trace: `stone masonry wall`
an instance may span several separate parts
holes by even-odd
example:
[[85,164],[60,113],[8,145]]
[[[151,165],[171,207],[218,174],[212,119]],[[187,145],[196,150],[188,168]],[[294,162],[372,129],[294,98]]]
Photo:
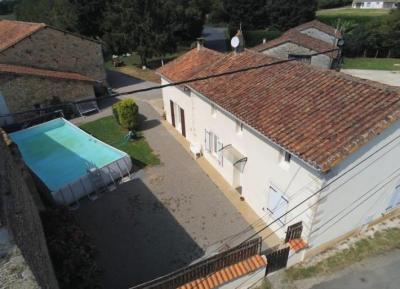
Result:
[[10,48],[0,54],[0,63],[29,66],[54,70],[67,71],[80,73],[96,80],[104,81],[106,77],[105,74],[104,63],[101,44],[67,33],[48,27],[37,32]]
[[[302,54],[306,55],[311,54],[316,52],[309,49],[298,45],[293,43],[288,43],[283,44],[266,50],[261,53],[282,59],[288,59],[289,54]],[[311,62],[313,66],[325,68],[329,69],[331,66],[331,57],[324,55],[313,56]]]
[[34,77],[35,76],[6,76],[0,78],[0,90],[6,102],[8,108],[11,113],[34,109],[34,104],[42,104],[47,105],[54,104],[58,102],[64,102],[75,101],[81,99],[94,97],[94,92],[92,83],[88,82],[58,79]]
[[28,186],[30,176],[28,171],[21,159],[18,150],[15,145],[10,143],[6,144],[3,137],[5,134],[0,130],[0,214],[1,226],[5,226],[11,233],[14,240],[42,289],[58,289],[58,283],[56,279],[48,251],[42,226],[38,211],[32,195],[38,192]]

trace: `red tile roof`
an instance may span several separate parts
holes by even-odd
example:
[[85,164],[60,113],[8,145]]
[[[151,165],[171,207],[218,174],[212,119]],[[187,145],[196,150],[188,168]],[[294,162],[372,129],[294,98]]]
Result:
[[306,30],[310,28],[314,28],[319,30],[325,33],[338,38],[341,38],[342,36],[341,32],[339,31],[335,28],[322,22],[317,20],[314,20],[300,25],[294,28],[295,29],[299,30],[297,31],[302,31]]
[[218,271],[204,278],[201,278],[186,284],[177,289],[211,289],[216,288],[224,284],[244,276],[267,266],[267,262],[263,256],[256,255],[243,261]]
[[82,81],[95,82],[95,80],[80,74],[71,72],[56,71],[36,68],[6,64],[0,64],[0,74],[7,74],[28,75],[42,77],[51,78],[64,79]]
[[307,247],[307,244],[304,240],[300,238],[301,239],[295,239],[291,240],[288,242],[291,250],[297,252]]
[[[295,29],[290,29],[280,37],[259,45],[253,48],[253,50],[260,52],[264,51],[277,46],[290,42],[301,46],[307,48],[316,52],[321,52],[331,50],[335,48],[334,46],[324,41],[314,38],[303,33]],[[337,57],[337,51],[334,52],[326,54],[332,58]]]
[[5,50],[10,47],[16,44],[27,37],[40,30],[46,27],[46,25],[42,23],[34,23],[17,21],[5,20],[0,20],[0,52]]
[[44,28],[50,28],[64,32],[89,41],[95,42],[100,44],[100,42],[96,40],[80,35],[66,31],[62,30],[58,28],[47,25],[43,23],[35,23],[19,21],[7,20],[0,20],[0,52],[1,52],[9,48],[28,37]]
[[170,62],[166,65],[160,68],[158,71],[160,74],[167,75],[170,80],[176,81],[180,79],[188,79],[193,77],[197,73],[201,71],[211,63],[213,63],[221,58],[223,54],[207,48],[203,47],[199,50],[196,48],[191,50],[180,57]]
[[[319,69],[299,62],[288,62],[259,69],[191,83],[188,86],[200,93],[278,145],[317,169],[327,172],[361,147],[374,138],[400,118],[400,93],[398,89],[370,81],[363,80],[330,70]],[[194,78],[273,62],[277,60],[253,51],[247,50],[243,53],[235,54],[219,55],[219,60],[202,59],[210,65],[201,64],[202,70],[196,74],[188,73]],[[199,63],[179,59],[162,68],[160,72],[165,78],[175,81],[187,79],[186,74],[177,77],[183,65],[185,71],[198,71]],[[189,58],[186,54],[185,59],[197,59],[193,55]],[[197,54],[196,49],[187,54]]]

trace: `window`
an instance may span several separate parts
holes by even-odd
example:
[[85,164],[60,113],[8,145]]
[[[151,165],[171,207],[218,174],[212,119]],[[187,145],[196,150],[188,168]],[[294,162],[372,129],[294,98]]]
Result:
[[289,54],[288,57],[288,59],[294,59],[300,62],[307,63],[307,64],[311,64],[311,56],[307,55],[303,55]]
[[214,134],[213,147],[213,153],[216,154],[218,153],[218,143],[219,139],[217,135]]
[[191,89],[188,87],[184,85],[183,84],[182,89],[186,95],[187,94],[189,97],[191,93]]
[[287,152],[284,152],[284,161],[288,163],[290,163],[291,159],[291,154]]
[[288,206],[288,201],[278,189],[271,185],[270,184],[268,191],[268,205],[267,209],[275,219],[281,218],[278,220],[283,224],[285,224],[285,217],[281,217],[287,212]]
[[243,123],[239,121],[236,121],[236,131],[239,135],[240,134],[243,132]]
[[211,115],[215,117],[216,115],[216,108],[214,104],[211,104]]

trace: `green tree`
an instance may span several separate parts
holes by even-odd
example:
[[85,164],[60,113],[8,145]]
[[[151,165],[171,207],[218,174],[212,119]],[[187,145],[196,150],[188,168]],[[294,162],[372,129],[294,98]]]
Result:
[[78,21],[76,7],[71,3],[67,0],[22,0],[15,8],[16,17],[18,20],[25,21],[45,23],[49,25],[52,25],[58,28],[74,32],[78,32]]
[[147,65],[147,59],[156,56],[161,56],[167,53],[176,51],[178,43],[187,43],[198,37],[201,32],[204,21],[204,17],[205,11],[198,0],[117,0],[110,2],[104,15],[104,41],[108,44],[111,51],[118,54],[136,51],[140,56],[143,65]]
[[311,20],[315,19],[316,12],[318,4],[316,0],[288,0],[284,1],[278,0],[266,0],[266,12],[268,16],[269,24],[271,26],[276,27],[281,30],[286,30],[293,27]]

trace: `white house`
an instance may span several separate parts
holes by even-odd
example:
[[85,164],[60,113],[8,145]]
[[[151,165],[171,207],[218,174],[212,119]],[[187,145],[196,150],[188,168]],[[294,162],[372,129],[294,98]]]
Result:
[[354,0],[352,6],[353,8],[370,9],[391,9],[396,8],[396,6],[400,1],[398,0],[378,1]]
[[286,59],[295,58],[304,62],[318,67],[327,68],[335,68],[340,55],[337,51],[325,54],[310,56],[313,54],[331,50],[337,47],[338,40],[342,37],[341,33],[336,29],[317,20],[308,22],[289,30],[279,37],[270,41],[265,41],[252,49],[266,55],[282,59]]
[[[167,87],[162,90],[166,119],[194,146],[201,147],[203,155],[247,202],[257,214],[267,222],[275,220],[304,200],[310,198],[271,227],[284,240],[289,226],[301,222],[303,239],[309,244],[309,249],[302,252],[311,254],[331,241],[341,237],[392,210],[400,203],[400,165],[396,161],[400,156],[400,147],[397,139],[400,135],[400,92],[391,87],[360,79],[329,70],[320,69],[298,62],[291,62],[191,83],[180,87]],[[159,69],[163,84],[234,70],[262,63],[273,63],[276,59],[248,50],[238,53],[222,54],[199,46]]]

